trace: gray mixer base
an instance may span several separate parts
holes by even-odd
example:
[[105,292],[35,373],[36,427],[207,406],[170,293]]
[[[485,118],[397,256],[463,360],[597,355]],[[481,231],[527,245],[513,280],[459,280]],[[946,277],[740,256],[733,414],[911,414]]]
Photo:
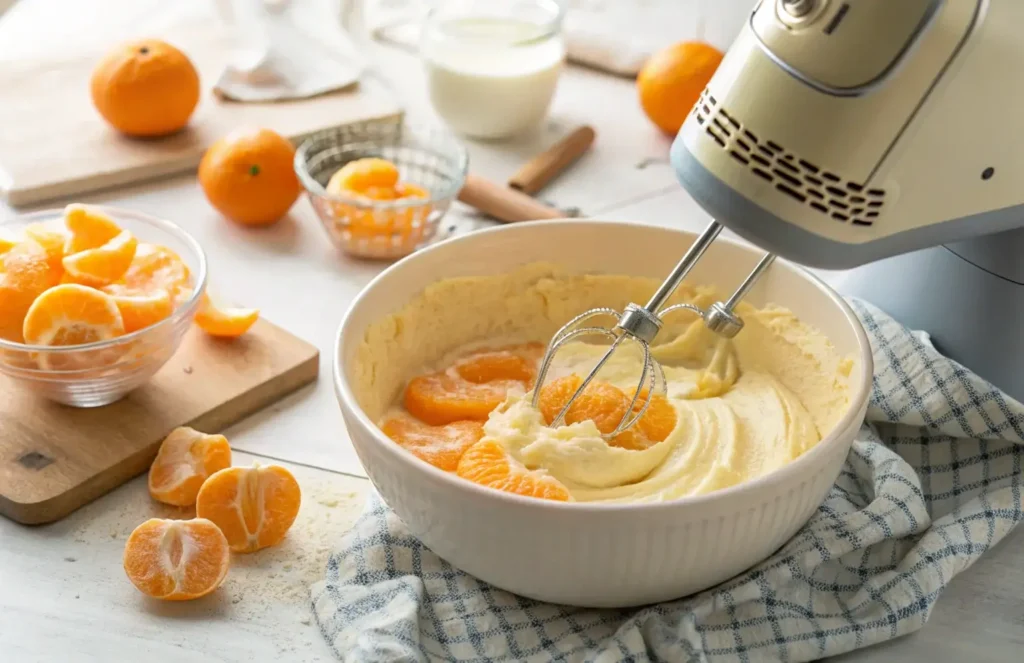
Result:
[[945,247],[937,247],[872,263],[850,271],[837,289],[842,294],[861,298],[877,306],[908,327],[928,332],[937,350],[988,380],[1018,401],[1024,402],[1024,285],[988,272],[965,260]]

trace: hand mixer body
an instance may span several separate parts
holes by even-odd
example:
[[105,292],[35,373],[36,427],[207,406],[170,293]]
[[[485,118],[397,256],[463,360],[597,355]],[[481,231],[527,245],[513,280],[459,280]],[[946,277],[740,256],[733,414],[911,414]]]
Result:
[[1024,188],[1020,187],[1024,132],[1012,130],[1024,112],[1024,90],[1018,68],[1024,57],[1018,29],[1024,24],[1024,1],[1010,0],[760,0],[672,145],[672,163],[684,188],[721,224],[764,249],[809,266],[838,270],[925,248],[1024,226]]

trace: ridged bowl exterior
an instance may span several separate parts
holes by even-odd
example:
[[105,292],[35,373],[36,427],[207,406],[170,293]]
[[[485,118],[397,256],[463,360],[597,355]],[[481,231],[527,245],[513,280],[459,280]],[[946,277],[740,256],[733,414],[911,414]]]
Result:
[[[849,412],[822,442],[789,465],[763,478],[710,494],[668,502],[619,505],[556,503],[511,495],[475,485],[427,465],[387,439],[358,407],[344,368],[370,322],[401,307],[425,283],[452,276],[501,273],[523,263],[560,257],[569,269],[654,276],[665,274],[693,239],[692,233],[632,224],[574,220],[530,223],[487,231],[445,242],[396,264],[366,288],[341,325],[334,377],[342,413],[354,447],[375,488],[416,537],[453,565],[497,587],[534,599],[579,606],[618,607],[641,605],[686,596],[719,583],[764,560],[785,543],[813,514],[838,476],[865,413],[870,388],[871,354],[863,329],[847,305],[826,286],[802,270],[781,260],[749,296],[757,303],[771,301],[786,307],[827,334],[841,351],[856,357]],[[761,255],[756,249],[719,239],[694,274],[694,282],[715,283],[726,289],[736,285]],[[623,254],[622,246],[644,247],[644,254]]]

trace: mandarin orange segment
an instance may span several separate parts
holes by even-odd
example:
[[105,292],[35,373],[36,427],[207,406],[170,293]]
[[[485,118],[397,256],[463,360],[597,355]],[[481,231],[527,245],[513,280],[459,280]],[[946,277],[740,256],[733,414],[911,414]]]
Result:
[[395,188],[395,192],[398,198],[416,198],[425,199],[429,198],[429,194],[427,190],[413,183],[399,183]]
[[[663,396],[655,394],[651,399],[646,411],[637,423],[638,429],[649,439],[655,442],[663,441],[675,430],[678,420],[676,412],[669,401]],[[647,396],[647,391],[643,390],[633,410],[634,413],[639,412]]]
[[485,421],[492,410],[504,401],[511,389],[528,390],[535,378],[538,363],[544,348],[539,342],[480,351],[456,361],[451,369],[416,377],[409,382],[403,396],[403,405],[407,411],[425,423],[437,426],[464,420]]
[[25,342],[32,345],[61,346],[77,345],[112,339],[124,334],[124,327],[120,312],[111,297],[96,289],[76,284],[64,284],[50,288],[34,300],[25,317],[22,331]]
[[149,327],[162,321],[170,316],[174,309],[174,303],[167,290],[159,289],[148,291],[134,291],[118,283],[102,287],[102,291],[109,295],[115,303],[122,316],[125,333],[130,333]]
[[259,317],[259,309],[227,307],[214,302],[208,293],[204,292],[194,319],[197,325],[206,333],[216,337],[233,338],[243,335],[255,324]]
[[22,238],[12,231],[6,228],[0,227],[0,256],[1,256],[9,251],[22,241]]
[[392,440],[422,460],[444,471],[455,471],[464,452],[481,439],[484,433],[482,424],[475,421],[460,421],[441,426],[431,426],[406,416],[397,416],[389,419],[382,425],[382,431]]
[[191,276],[189,268],[179,256],[169,248],[144,242],[139,242],[133,260],[121,280],[128,289],[139,291],[148,291],[156,289],[165,289],[170,295],[177,306],[191,295]]
[[134,586],[148,596],[160,599],[176,601],[197,599],[216,590],[224,581],[230,565],[230,551],[226,537],[213,522],[200,518],[188,520],[170,520],[153,518],[142,523],[131,533],[125,546],[123,564],[126,574]]
[[[594,379],[572,404],[564,418],[566,425],[591,420],[600,432],[607,435],[616,429],[629,409],[631,398],[618,388],[606,382]],[[667,438],[676,426],[676,414],[670,403],[662,395],[655,395],[643,416],[634,427],[624,431],[608,441],[609,445],[632,450],[643,450]],[[583,379],[578,375],[574,374],[548,382],[542,389],[538,401],[538,407],[546,421],[550,425],[581,384]],[[630,416],[639,411],[646,396],[646,390],[637,401]]]
[[399,171],[393,163],[384,159],[374,157],[354,160],[346,164],[332,175],[326,189],[329,194],[343,194],[347,192],[364,193],[371,187],[394,189],[399,179]]
[[58,274],[63,272],[62,262],[64,255],[64,248],[68,236],[62,232],[53,229],[41,223],[25,226],[24,232],[26,236],[40,246],[46,254],[48,263],[52,271]]
[[536,362],[531,362],[521,356],[509,351],[496,351],[477,354],[456,362],[454,367],[456,372],[464,379],[470,382],[479,384],[503,380],[513,380],[528,383],[534,379],[536,371]]
[[301,491],[293,475],[286,469],[277,465],[261,466],[254,464],[251,468],[236,467],[220,470],[208,478],[199,490],[196,502],[196,515],[216,523],[226,537],[231,550],[238,552],[251,552],[280,543],[298,515],[301,499]]
[[66,207],[64,213],[64,223],[70,234],[64,248],[64,253],[68,255],[91,249],[99,248],[116,237],[123,231],[114,220],[102,212],[89,206],[78,204],[71,204]]
[[396,189],[395,188],[378,186],[371,186],[361,192],[362,195],[373,200],[385,201],[394,200],[400,197]]
[[537,498],[561,501],[570,501],[570,496],[568,489],[556,479],[540,471],[531,471],[510,457],[502,446],[494,439],[483,439],[465,451],[457,466],[457,475],[478,484],[506,492]]
[[119,235],[101,246],[65,256],[62,263],[67,274],[74,282],[95,287],[101,287],[117,281],[123,277],[133,262],[137,247],[137,239],[128,231],[122,231]]
[[172,431],[163,441],[148,473],[148,486],[150,494],[157,501],[178,506],[194,506],[200,487],[209,476],[231,466],[231,451],[227,439],[222,435],[208,435],[187,427],[179,427]]
[[17,244],[3,255],[3,269],[0,273],[0,337],[10,341],[23,342],[23,324],[26,316],[34,301],[44,292],[59,283],[61,275],[53,270],[47,255],[43,248],[33,241],[24,241]]
[[507,394],[507,385],[491,383],[475,384],[443,372],[413,378],[408,384],[404,393],[403,404],[406,410],[421,421],[437,426],[464,420],[485,421],[490,413],[504,400]]

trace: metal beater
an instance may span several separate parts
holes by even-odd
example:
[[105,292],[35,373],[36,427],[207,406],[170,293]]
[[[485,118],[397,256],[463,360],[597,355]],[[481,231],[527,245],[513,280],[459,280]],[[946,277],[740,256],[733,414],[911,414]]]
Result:
[[[724,338],[732,338],[743,328],[743,321],[732,311],[738,302],[744,297],[774,260],[776,255],[769,253],[764,256],[727,301],[714,303],[705,310],[690,304],[679,304],[660,310],[722,230],[722,226],[713,220],[686,252],[667,278],[643,307],[631,302],[622,313],[610,308],[598,308],[587,311],[569,321],[556,333],[549,344],[541,364],[532,399],[533,407],[537,407],[541,390],[555,354],[565,344],[582,336],[602,335],[613,339],[610,348],[597,363],[551,423],[552,427],[560,425],[573,402],[582,394],[614,352],[626,341],[637,342],[643,354],[643,365],[640,378],[629,407],[614,431],[601,435],[605,439],[611,439],[634,425],[645,413],[655,393],[665,392],[666,384],[663,368],[652,356],[650,345],[662,327],[662,317],[674,311],[689,310],[699,315],[708,329]],[[600,315],[619,318],[614,328],[581,325],[587,321]],[[646,386],[646,395],[642,408],[630,417]]]

